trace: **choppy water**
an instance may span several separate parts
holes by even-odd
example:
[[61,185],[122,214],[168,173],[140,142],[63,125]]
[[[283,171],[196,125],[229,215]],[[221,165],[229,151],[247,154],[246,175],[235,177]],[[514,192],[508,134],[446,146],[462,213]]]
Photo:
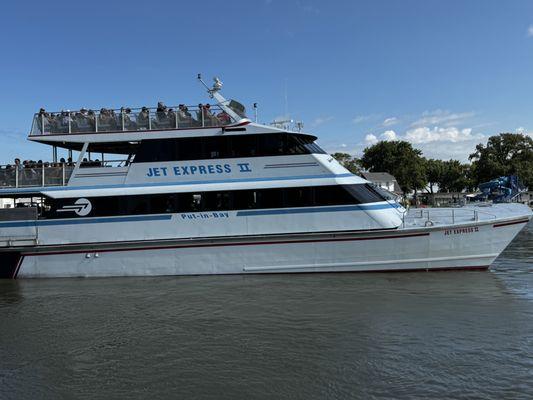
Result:
[[533,227],[531,223],[487,272],[460,272],[339,274],[92,279],[0,281],[0,399],[47,399],[178,398],[211,399],[416,399],[439,398],[467,399],[533,399]]

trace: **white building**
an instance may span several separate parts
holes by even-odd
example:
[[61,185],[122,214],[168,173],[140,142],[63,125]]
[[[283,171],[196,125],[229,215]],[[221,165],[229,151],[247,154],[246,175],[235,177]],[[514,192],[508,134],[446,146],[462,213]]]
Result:
[[14,207],[14,203],[12,199],[0,198],[0,208],[12,208]]
[[384,172],[364,172],[360,174],[363,178],[373,183],[382,188],[399,195],[403,193],[395,177],[388,173]]

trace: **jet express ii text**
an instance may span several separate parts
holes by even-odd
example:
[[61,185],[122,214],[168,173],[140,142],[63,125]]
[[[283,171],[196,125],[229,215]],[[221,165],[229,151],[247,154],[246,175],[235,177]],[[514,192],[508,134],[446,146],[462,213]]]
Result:
[[249,163],[238,163],[234,166],[227,164],[218,164],[196,165],[189,165],[168,167],[166,166],[148,168],[146,176],[151,178],[156,177],[198,175],[206,175],[229,174],[234,171],[241,173],[252,172],[252,170]]

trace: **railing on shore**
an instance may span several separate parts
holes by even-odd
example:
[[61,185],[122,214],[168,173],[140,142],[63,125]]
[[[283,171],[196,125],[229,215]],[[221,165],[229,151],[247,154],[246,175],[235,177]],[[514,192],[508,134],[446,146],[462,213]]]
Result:
[[140,108],[103,109],[96,111],[83,109],[75,111],[47,112],[43,110],[35,114],[30,135],[34,136],[56,134],[89,133],[158,130],[224,126],[236,122],[220,106],[205,105],[191,106],[180,105],[176,107]]

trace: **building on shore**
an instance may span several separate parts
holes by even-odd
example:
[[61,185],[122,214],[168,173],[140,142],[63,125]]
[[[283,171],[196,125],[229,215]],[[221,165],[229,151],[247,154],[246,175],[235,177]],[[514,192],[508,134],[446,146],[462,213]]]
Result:
[[388,173],[384,172],[362,172],[361,176],[365,179],[380,187],[389,191],[397,195],[404,195],[395,177]]
[[[479,192],[475,193],[465,192],[448,192],[424,193],[423,192],[418,194],[422,203],[425,204],[437,207],[442,207],[463,204],[475,196],[479,194]],[[513,201],[533,206],[533,191],[528,191],[519,194]]]
[[13,199],[9,199],[3,198],[4,199],[0,199],[0,208],[12,208],[14,207],[14,203]]

